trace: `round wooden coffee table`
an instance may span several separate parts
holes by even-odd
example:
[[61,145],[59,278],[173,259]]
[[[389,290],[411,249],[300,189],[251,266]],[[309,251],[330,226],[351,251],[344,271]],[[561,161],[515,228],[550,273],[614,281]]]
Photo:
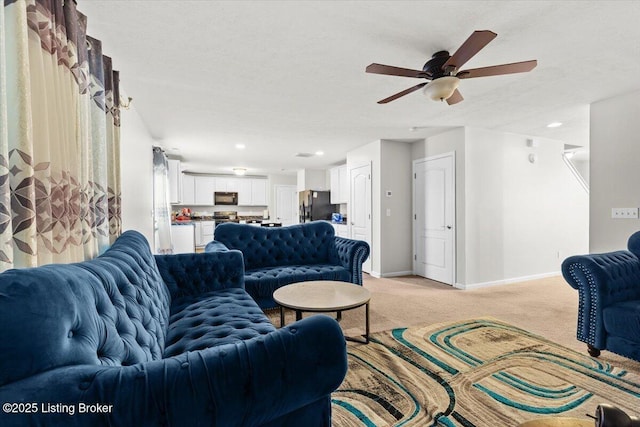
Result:
[[348,337],[346,339],[354,341],[368,343],[370,329],[369,310],[370,292],[362,286],[347,282],[335,281],[307,281],[286,285],[274,291],[273,298],[280,307],[280,324],[284,327],[284,308],[293,309],[296,313],[296,320],[300,320],[303,312],[337,312],[337,320],[340,321],[342,311],[354,309],[365,305],[365,328],[364,341],[358,340]]

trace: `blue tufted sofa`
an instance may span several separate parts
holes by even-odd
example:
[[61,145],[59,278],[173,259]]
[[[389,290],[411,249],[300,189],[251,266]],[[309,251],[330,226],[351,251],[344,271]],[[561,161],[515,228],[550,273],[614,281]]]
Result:
[[300,426],[330,426],[330,393],[340,385],[347,368],[345,341],[337,322],[326,316],[314,316],[276,330],[243,288],[244,274],[242,256],[236,251],[200,254],[153,256],[144,237],[137,232],[127,231],[101,257],[87,262],[8,271],[0,274],[0,400],[3,404],[0,420],[1,426]]
[[369,245],[363,241],[336,237],[333,226],[326,221],[315,221],[307,223],[275,228],[257,227],[245,224],[225,223],[218,225],[214,231],[214,240],[205,247],[205,252],[213,252],[230,249],[240,250],[244,256],[245,276],[245,288],[262,309],[266,309],[278,307],[272,296],[275,290],[282,286],[296,282],[319,280],[332,280],[350,282],[362,286],[362,264],[369,255]]
[[603,349],[640,361],[640,232],[636,232],[628,240],[628,251],[622,250],[608,253],[573,256],[566,259],[562,265],[562,273],[568,284],[579,291],[579,305],[577,339],[587,343],[589,353],[596,358]]

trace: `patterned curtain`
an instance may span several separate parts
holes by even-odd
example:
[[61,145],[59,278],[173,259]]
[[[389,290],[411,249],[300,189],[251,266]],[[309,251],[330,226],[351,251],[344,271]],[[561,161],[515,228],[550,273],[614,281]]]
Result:
[[153,147],[153,187],[154,195],[153,199],[154,203],[154,229],[155,251],[158,254],[169,254],[173,253],[171,237],[171,210],[169,190],[168,165],[167,157],[161,147]]
[[66,263],[92,258],[105,250],[121,232],[119,150],[120,139],[119,78],[118,73],[112,70],[111,59],[103,56],[101,42],[86,35],[86,17],[77,11],[75,2],[67,0],[4,0],[4,8],[0,8],[0,271],[14,267],[28,267],[51,263]]

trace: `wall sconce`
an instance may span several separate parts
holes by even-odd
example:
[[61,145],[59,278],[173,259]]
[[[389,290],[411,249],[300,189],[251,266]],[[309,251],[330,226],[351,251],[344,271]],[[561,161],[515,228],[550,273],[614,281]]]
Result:
[[121,109],[129,110],[131,105],[132,99],[132,97],[127,97],[126,101],[121,95],[119,105]]

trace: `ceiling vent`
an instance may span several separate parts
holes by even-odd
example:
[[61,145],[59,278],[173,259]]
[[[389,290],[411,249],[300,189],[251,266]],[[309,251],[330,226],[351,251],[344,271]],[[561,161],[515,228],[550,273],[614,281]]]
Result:
[[298,157],[307,158],[315,156],[311,153],[297,153],[296,152],[295,157]]

